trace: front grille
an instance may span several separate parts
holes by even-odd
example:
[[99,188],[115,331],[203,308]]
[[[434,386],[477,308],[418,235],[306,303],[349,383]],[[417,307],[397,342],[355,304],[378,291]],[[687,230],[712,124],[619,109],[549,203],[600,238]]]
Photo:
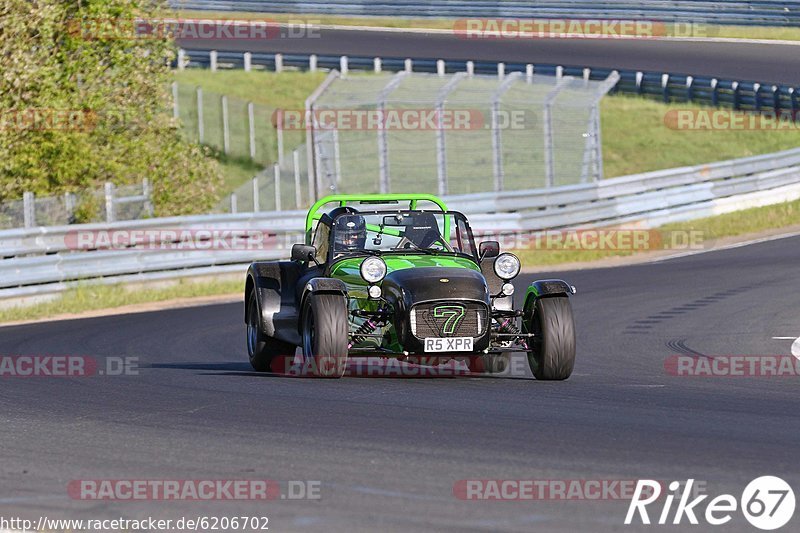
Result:
[[481,337],[486,331],[488,320],[488,308],[485,303],[468,301],[446,301],[427,302],[414,305],[411,310],[410,317],[411,333],[418,338],[435,337]]

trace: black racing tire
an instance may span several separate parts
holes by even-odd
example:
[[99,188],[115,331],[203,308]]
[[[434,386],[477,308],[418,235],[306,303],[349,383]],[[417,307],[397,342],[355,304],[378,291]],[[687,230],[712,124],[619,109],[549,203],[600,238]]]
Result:
[[295,346],[266,335],[262,329],[261,312],[255,293],[251,292],[248,299],[247,342],[248,354],[251,365],[256,372],[272,372],[272,363],[276,357],[290,357],[295,353]]
[[574,319],[569,298],[565,296],[537,298],[533,306],[526,306],[525,314],[523,322],[524,330],[535,335],[532,341],[532,350],[527,353],[529,365],[534,376],[539,380],[564,380],[570,377],[574,367],[576,352],[576,340]]
[[302,318],[302,332],[304,363],[304,370],[314,377],[340,378],[344,376],[347,366],[349,325],[346,300],[341,294],[310,294],[304,306]]

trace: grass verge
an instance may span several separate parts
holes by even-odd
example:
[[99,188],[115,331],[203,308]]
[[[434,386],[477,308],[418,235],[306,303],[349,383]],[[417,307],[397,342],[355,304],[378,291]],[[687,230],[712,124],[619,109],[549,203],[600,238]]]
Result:
[[628,257],[640,253],[658,251],[668,249],[660,245],[670,243],[672,235],[685,235],[693,231],[698,238],[695,244],[704,248],[713,246],[715,241],[728,237],[735,237],[747,235],[755,235],[767,231],[792,226],[800,225],[800,200],[748,209],[726,214],[677,223],[668,224],[655,229],[652,233],[659,236],[651,241],[659,245],[638,251],[628,250],[583,250],[563,248],[517,250],[516,252],[526,267],[588,262],[615,257]]
[[135,288],[122,285],[98,285],[82,284],[65,292],[54,300],[27,306],[10,307],[6,309],[0,309],[0,323],[27,320],[33,320],[57,315],[74,314],[90,311],[147,303],[160,302],[182,298],[192,298],[231,294],[240,294],[243,290],[243,280],[195,282],[182,279],[165,286],[142,287],[138,284]]

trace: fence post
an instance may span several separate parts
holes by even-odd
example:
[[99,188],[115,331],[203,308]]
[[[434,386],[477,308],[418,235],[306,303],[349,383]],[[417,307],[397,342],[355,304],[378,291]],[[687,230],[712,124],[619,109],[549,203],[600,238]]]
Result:
[[404,62],[404,71],[408,73],[412,73],[413,71],[413,60],[410,58],[406,58]]
[[115,189],[113,184],[109,182],[106,182],[104,188],[105,203],[106,215],[106,222],[114,222],[115,220],[114,197],[115,193]]
[[500,61],[497,65],[497,72],[498,80],[503,80],[505,76],[505,63],[501,62]]
[[691,76],[687,76],[686,83],[687,99],[690,103],[693,99],[693,77]]
[[753,83],[753,95],[754,107],[755,111],[761,111],[760,93],[761,85],[758,83]]
[[526,79],[527,83],[532,83],[533,79],[534,71],[534,65],[532,64],[526,64]]
[[36,226],[35,217],[35,198],[34,193],[30,192],[23,192],[23,212],[24,228],[30,228]]
[[186,53],[184,49],[180,48],[179,49],[177,55],[177,66],[178,70],[184,70],[185,66]]
[[249,143],[249,151],[251,160],[255,160],[256,154],[255,128],[254,109],[254,105],[251,101],[247,103],[248,121]]
[[76,198],[74,193],[67,192],[64,196],[65,208],[67,216],[68,224],[72,224],[75,223],[75,216]]
[[173,116],[175,119],[179,119],[179,89],[177,81],[173,81],[172,84],[173,108]]
[[273,164],[274,180],[275,206],[275,211],[282,211],[281,198],[281,172],[279,164]]
[[276,53],[275,56],[274,60],[275,64],[275,73],[279,73],[283,71],[283,55],[280,53]]
[[299,209],[302,207],[302,201],[301,180],[299,164],[300,164],[300,159],[299,150],[295,149],[293,152],[293,169],[295,188],[295,198],[296,208]]
[[470,60],[466,62],[466,71],[469,76],[473,76],[474,74],[474,62]]
[[217,70],[218,62],[218,53],[216,50],[211,50],[209,53],[209,57],[210,69],[213,73]]
[[201,145],[204,141],[204,128],[203,105],[203,93],[202,88],[198,86],[196,89],[197,111],[198,129],[198,141]]
[[316,54],[311,54],[309,57],[309,71],[313,73],[317,71],[317,69],[318,59]]
[[717,107],[718,103],[718,79],[714,77],[711,81],[711,86],[712,92],[711,96],[712,100],[712,105]]
[[260,199],[258,181],[258,175],[252,179],[253,207],[253,212],[256,213],[260,211]]
[[556,67],[556,76],[557,80],[559,80],[563,78],[563,73],[564,69],[562,65],[561,67],[560,65]]
[[641,71],[637,71],[636,73],[635,80],[637,91],[638,94],[642,94],[643,90],[642,84],[643,80],[643,72]]
[[382,71],[382,61],[380,57],[375,57],[373,61],[374,71],[376,73],[381,73]]
[[223,148],[226,155],[230,153],[230,138],[229,123],[228,104],[228,100],[226,95],[222,95],[221,98],[222,122],[223,132]]
[[344,55],[340,57],[340,74],[343,79],[347,76],[348,72],[349,63],[348,56]]
[[276,125],[277,149],[278,164],[282,166],[284,165],[284,133],[283,128],[284,120],[282,111],[279,110],[276,114],[278,118]]
[[149,180],[148,178],[143,178],[142,183],[142,194],[145,198],[144,203],[144,209],[149,217],[152,217],[154,214],[154,210],[152,202],[152,192]]
[[734,110],[738,110],[740,106],[740,90],[738,81],[732,81],[733,101],[733,106]]
[[446,65],[444,60],[440,59],[436,61],[437,73],[440,76],[444,76],[446,72]]
[[238,200],[237,196],[235,192],[233,192],[230,196],[230,212],[235,215],[238,211]]
[[243,67],[245,72],[250,72],[252,69],[252,54],[249,52],[245,52],[243,55]]
[[334,160],[335,182],[337,186],[337,191],[339,185],[341,182],[341,176],[342,178],[341,170],[340,149],[339,142],[338,127],[332,131],[332,136],[334,148]]
[[590,81],[591,72],[591,68],[584,68],[583,71],[583,79],[586,84]]
[[662,82],[663,100],[667,104],[669,101],[669,79],[670,77],[668,73],[664,73],[662,76],[661,84]]
[[150,184],[148,178],[142,178],[142,195],[144,198],[143,202],[143,206],[144,210],[149,217],[153,216],[154,211],[152,203],[152,193]]

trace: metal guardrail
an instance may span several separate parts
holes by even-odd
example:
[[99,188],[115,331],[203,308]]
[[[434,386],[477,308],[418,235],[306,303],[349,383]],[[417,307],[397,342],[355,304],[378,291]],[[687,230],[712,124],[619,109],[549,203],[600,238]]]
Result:
[[395,0],[389,3],[376,3],[370,0],[277,0],[265,1],[243,0],[170,0],[169,5],[179,9],[355,16],[420,17],[458,17],[551,18],[557,17],[650,20],[673,22],[693,22],[700,21],[719,24],[788,26],[800,26],[800,1],[740,0],[687,0],[683,1],[645,0],[641,1],[627,0],[605,1],[553,0],[545,2],[525,2],[517,0],[462,0],[458,1],[436,0]]
[[[123,222],[10,230],[0,231],[0,300],[35,295],[55,294],[82,280],[104,283],[115,283],[133,280],[140,281],[239,272],[252,260],[286,258],[291,243],[302,240],[303,210],[276,213],[189,216]],[[608,179],[595,183],[540,190],[474,194],[446,197],[450,208],[467,212],[479,236],[522,233],[580,226],[616,225],[635,222],[653,224],[690,219],[713,214],[720,206],[736,203],[738,207],[750,200],[765,204],[800,198],[800,148],[778,153],[710,164]],[[180,230],[200,239],[199,230],[262,232],[270,236],[269,245],[255,249],[217,250],[173,249],[183,237],[172,237],[144,246],[135,246],[122,250],[95,249],[89,250],[75,249],[74,240],[77,232],[114,231],[132,232],[164,229]]]
[[227,52],[198,49],[180,51],[177,67],[212,67],[212,54],[214,58],[213,68],[263,68],[269,70],[278,70],[284,68],[309,69],[341,69],[344,61],[348,70],[374,70],[379,63],[381,71],[400,72],[410,67],[416,72],[438,73],[442,67],[446,73],[471,72],[478,74],[496,74],[500,71],[507,75],[516,72],[527,73],[530,69],[542,75],[583,77],[599,81],[605,80],[616,70],[621,77],[610,93],[636,94],[671,102],[694,102],[749,111],[800,112],[800,87],[776,85],[754,81],[730,80],[684,74],[640,71],[565,65],[512,63],[481,61],[449,60],[443,63],[437,59],[425,58],[412,59],[395,57],[384,58],[306,54],[276,54]]

